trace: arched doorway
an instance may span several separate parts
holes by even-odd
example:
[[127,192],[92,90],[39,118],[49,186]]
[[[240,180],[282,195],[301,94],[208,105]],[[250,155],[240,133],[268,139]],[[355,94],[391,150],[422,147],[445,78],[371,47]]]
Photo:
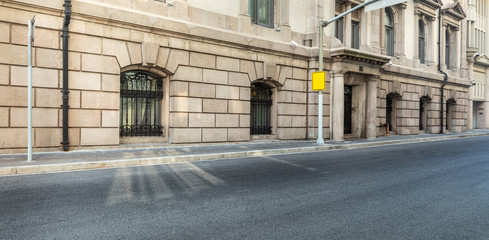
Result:
[[428,102],[432,99],[426,96],[424,96],[420,98],[419,105],[419,130],[422,131],[426,131],[426,130],[428,126]]
[[453,111],[454,113],[453,109],[455,106],[456,101],[453,99],[448,99],[446,102],[446,131],[451,131],[452,129],[452,127]]
[[250,101],[251,105],[250,110],[250,135],[267,135],[272,134],[271,115],[272,109],[271,109],[273,101],[272,98],[272,91],[270,87],[262,83],[252,83],[251,86],[251,92]]

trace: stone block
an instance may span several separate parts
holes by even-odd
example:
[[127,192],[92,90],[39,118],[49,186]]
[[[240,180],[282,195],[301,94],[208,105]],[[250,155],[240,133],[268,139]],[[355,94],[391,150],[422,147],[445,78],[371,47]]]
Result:
[[0,148],[6,149],[11,148],[26,148],[27,146],[27,128],[0,128]]
[[215,69],[216,67],[216,56],[212,55],[199,53],[193,52],[191,52],[190,55],[190,66],[205,68]]
[[76,34],[70,34],[68,49],[71,51],[89,53],[97,54],[101,54],[102,52],[102,40],[101,38],[92,36]]
[[307,70],[306,69],[294,68],[293,67],[292,77],[295,79],[303,80],[307,80],[308,78]]
[[202,112],[202,99],[198,98],[175,97],[171,97],[170,102],[170,111],[173,112]]
[[189,120],[188,113],[171,113],[170,116],[170,127],[188,127],[189,124],[188,121]]
[[111,145],[119,145],[119,128],[81,128],[80,133],[80,145],[85,146],[90,146]]
[[[34,46],[37,47],[42,47],[55,49],[59,49],[60,47],[60,43],[61,37],[59,31],[57,31],[41,28],[36,28],[35,31],[35,39]],[[70,39],[70,46],[72,43],[71,36]],[[25,38],[24,41],[25,43]]]
[[194,97],[213,98],[217,97],[216,96],[216,85],[197,83],[189,83],[189,96]]
[[278,116],[278,127],[291,127],[292,125],[292,116]]
[[226,129],[203,129],[202,132],[202,141],[205,142],[222,142],[227,141],[227,134],[228,130]]
[[1,32],[4,34],[0,34],[0,42],[7,43],[9,43],[10,39],[10,24],[1,22],[0,25],[0,32]]
[[[287,91],[279,91],[278,94],[278,102],[283,103],[288,103],[292,102],[292,100],[293,92]],[[310,103],[317,103],[317,95],[315,96],[314,97],[312,93],[310,96],[310,98],[314,98],[312,99],[314,100],[310,99]]]
[[70,51],[68,58],[68,69],[71,70],[81,70],[81,53],[71,52]]
[[59,146],[62,141],[62,129],[60,128],[37,128],[33,131],[35,131],[35,137],[34,141],[33,146],[38,147],[55,147]]
[[187,51],[172,49],[169,54],[169,55],[165,69],[171,72],[172,73],[176,73],[177,68],[181,65],[189,65],[189,52]]
[[216,127],[230,127],[234,128],[239,127],[239,115],[235,114],[216,114]]
[[0,87],[0,106],[27,106],[27,88],[25,87],[2,86],[0,86]]
[[170,96],[188,96],[189,94],[189,83],[185,82],[175,81],[170,81]]
[[170,143],[197,143],[202,141],[202,132],[201,128],[184,128],[186,129],[180,128],[171,128],[170,130],[170,134],[169,139],[170,137]]
[[240,99],[240,89],[239,87],[223,86],[216,86],[216,98],[221,99]]
[[246,87],[250,87],[251,83],[247,74],[241,73],[230,72],[229,75],[229,85],[239,86]]
[[192,113],[191,113],[189,115],[189,127],[215,127],[215,115],[213,114]]
[[300,104],[290,104],[280,103],[279,102],[278,107],[279,114],[288,115],[306,115],[306,105]]
[[102,127],[119,127],[120,122],[119,118],[120,116],[120,112],[118,111],[111,111],[103,110],[102,113]]
[[[81,106],[81,91],[71,90],[69,94],[69,102],[70,108],[80,108]],[[60,93],[58,92],[58,94],[62,94]]]
[[162,68],[165,68],[168,62],[170,51],[170,49],[161,47],[158,50],[158,54],[156,62],[156,65]]
[[229,129],[228,130],[228,141],[232,142],[235,141],[249,141],[250,139],[250,129],[248,128],[231,128]]
[[239,59],[224,57],[217,56],[217,69],[223,70],[232,71],[238,72],[240,68],[240,64]]
[[180,66],[174,75],[172,75],[172,80],[192,81],[193,82],[202,82],[202,69],[198,68],[184,66]]
[[292,123],[292,127],[306,127],[306,117],[304,116],[292,116]]
[[245,88],[241,87],[240,90],[240,100],[250,100],[251,94],[251,89],[248,87]]
[[[32,108],[32,123],[33,127],[58,127],[58,109],[42,108]],[[10,117],[10,127],[27,127],[27,108],[11,108]]]
[[[34,87],[57,88],[59,83],[58,76],[58,70],[51,69],[37,68],[32,68],[32,83]],[[27,67],[11,66],[11,85],[22,86],[27,86],[27,78],[28,80],[27,71]]]
[[250,112],[250,102],[248,101],[228,101],[228,113],[234,113],[249,114]]
[[131,63],[128,50],[126,43],[127,42],[110,39],[103,39],[102,43],[103,45],[103,53],[104,55],[115,56],[118,62],[120,67],[128,66],[132,64]]
[[120,92],[120,77],[117,75],[102,74],[102,89],[103,91],[116,92]]
[[158,53],[159,49],[159,44],[151,42],[143,42],[142,47],[142,53],[143,61],[143,65],[155,65],[156,63]]
[[223,71],[219,71],[215,70],[204,69],[203,72],[203,81],[209,83],[221,84],[225,85],[228,84],[228,72]]
[[295,91],[306,92],[307,90],[306,83],[308,82],[299,80],[291,79],[287,79],[284,84],[283,90],[288,90]]
[[249,61],[241,60],[240,65],[240,71],[244,73],[248,74],[249,80],[251,80],[252,81],[257,79],[257,76],[255,68],[255,64],[251,61]]
[[120,106],[120,97],[118,93],[101,92],[97,92],[83,91],[81,94],[81,107],[83,108],[100,109],[111,109],[118,110]]
[[27,25],[21,25],[13,24],[11,28],[11,42],[15,44],[26,45],[27,43],[27,39],[28,35],[27,31]]
[[9,125],[9,108],[7,107],[0,107],[0,127],[8,127]]
[[22,46],[7,44],[0,44],[0,52],[3,54],[0,54],[0,63],[16,65],[27,65],[27,46]]
[[138,43],[128,42],[127,45],[128,50],[132,65],[133,64],[142,64],[142,48],[141,44]]
[[[50,68],[62,69],[62,51],[60,50],[56,50],[40,48],[37,48],[36,51],[36,62],[35,62],[37,67]],[[27,55],[26,57],[26,64],[27,62]]]
[[75,109],[69,109],[69,126],[72,127],[100,127],[101,123],[101,111],[99,110],[95,110]]
[[203,99],[203,112],[212,113],[226,113],[227,111],[227,100],[209,99]]
[[73,71],[69,71],[68,80],[69,78],[69,85],[68,85],[70,89],[87,90],[100,90],[101,88],[101,75],[97,73],[79,72]]
[[9,75],[10,77],[10,67],[7,65],[0,65],[0,85],[8,85],[10,84],[10,80]]
[[277,134],[279,139],[285,139],[283,140],[290,139],[305,139],[306,137],[306,128],[279,128],[277,132],[279,133]]
[[116,74],[120,74],[120,68],[118,63],[115,57],[86,54],[82,54],[82,69],[83,71],[92,72],[107,73]]
[[305,105],[307,98],[307,94],[302,92],[293,92],[292,95],[292,102],[297,103],[304,103]]
[[277,80],[283,85],[286,81],[287,79],[292,78],[293,73],[293,69],[290,67],[286,67],[282,66],[281,68],[280,66],[280,71],[279,76]]
[[38,88],[36,89],[35,90],[35,106],[38,107],[47,107],[58,108],[61,106],[62,102],[62,94],[59,89],[50,89]]
[[240,127],[243,128],[249,128],[250,126],[250,115],[240,115]]

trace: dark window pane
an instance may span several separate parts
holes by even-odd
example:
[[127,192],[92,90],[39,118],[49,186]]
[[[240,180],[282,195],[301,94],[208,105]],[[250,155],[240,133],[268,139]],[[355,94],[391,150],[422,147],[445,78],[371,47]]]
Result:
[[352,48],[359,49],[359,37],[360,23],[355,21],[352,21]]

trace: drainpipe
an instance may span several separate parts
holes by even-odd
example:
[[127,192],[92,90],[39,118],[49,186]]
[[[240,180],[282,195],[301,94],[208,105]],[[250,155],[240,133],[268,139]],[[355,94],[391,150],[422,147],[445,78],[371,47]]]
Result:
[[438,16],[439,24],[438,45],[438,71],[442,73],[444,76],[444,81],[441,86],[440,113],[440,134],[443,134],[443,122],[444,116],[443,118],[444,110],[444,101],[443,103],[444,95],[444,88],[446,84],[447,86],[448,81],[448,77],[447,73],[442,70],[441,67],[441,34],[442,30],[441,13],[441,7],[439,7]]
[[69,97],[68,82],[68,47],[69,27],[71,16],[71,0],[65,0],[64,3],[65,11],[64,9],[65,16],[63,24],[62,32],[63,52],[62,57],[63,55],[63,79],[62,100],[62,107],[63,111],[62,115],[63,117],[62,122],[63,126],[62,133],[62,141],[61,143],[63,147],[63,151],[69,151],[68,122]]

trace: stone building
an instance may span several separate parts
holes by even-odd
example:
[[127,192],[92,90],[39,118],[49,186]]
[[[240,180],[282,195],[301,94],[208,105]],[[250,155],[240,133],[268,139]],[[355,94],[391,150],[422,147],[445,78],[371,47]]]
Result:
[[489,128],[489,115],[486,110],[489,109],[489,59],[488,55],[489,51],[489,35],[485,34],[489,31],[489,20],[488,16],[489,12],[489,4],[487,1],[477,0],[468,1],[467,13],[468,31],[469,31],[467,43],[467,59],[469,66],[469,76],[473,81],[473,85],[471,95],[473,102],[471,107],[472,109],[469,125],[475,128]]
[[[35,16],[35,38],[33,52],[33,122],[34,147],[37,152],[62,148],[60,142],[68,149],[117,145],[127,143],[198,143],[313,139],[317,138],[318,94],[311,90],[311,73],[318,70],[318,44],[319,21],[329,19],[363,2],[359,0],[292,1],[288,0],[235,0],[229,1],[205,0],[35,0],[0,0],[0,100],[0,152],[24,152],[27,144],[27,21]],[[373,138],[384,134],[388,124],[393,134],[411,134],[467,131],[469,124],[471,102],[467,36],[466,1],[438,0],[409,0],[405,3],[365,13],[361,8],[325,29],[325,68],[327,75],[324,93],[323,135],[327,140],[340,141],[350,138]],[[63,60],[63,27],[69,31],[67,59]],[[68,95],[68,104],[62,107],[63,94]],[[440,35],[440,52],[437,43]]]

